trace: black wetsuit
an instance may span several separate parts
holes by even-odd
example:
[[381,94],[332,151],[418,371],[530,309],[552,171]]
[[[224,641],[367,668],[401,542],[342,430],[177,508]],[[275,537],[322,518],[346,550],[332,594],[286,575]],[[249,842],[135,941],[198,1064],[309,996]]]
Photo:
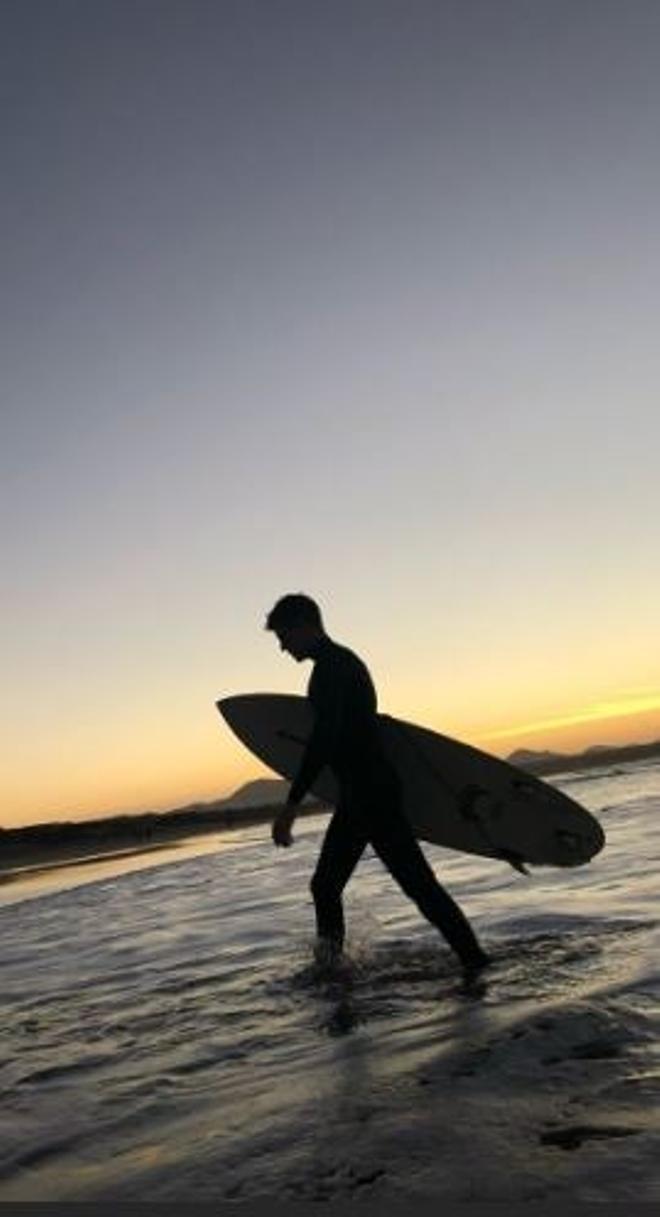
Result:
[[399,777],[385,755],[381,741],[375,689],[367,667],[353,652],[324,636],[313,656],[314,666],[307,693],[314,711],[314,727],[289,795],[289,804],[299,803],[325,765],[329,766],[339,781],[340,797],[326,834],[311,885],[319,938],[329,940],[340,948],[345,937],[341,894],[368,842],[407,895],[416,903],[425,917],[439,929],[466,966],[480,963],[485,957],[465,916],[439,883],[420,848],[403,810]]

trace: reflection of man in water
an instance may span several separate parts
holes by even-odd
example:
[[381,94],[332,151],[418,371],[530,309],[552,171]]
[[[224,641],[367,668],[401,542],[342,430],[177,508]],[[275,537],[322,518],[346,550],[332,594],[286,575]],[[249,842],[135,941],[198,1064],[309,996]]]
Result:
[[309,658],[315,662],[307,691],[314,713],[314,726],[287,801],[273,823],[272,835],[275,845],[287,847],[292,843],[291,831],[298,806],[324,766],[329,766],[339,782],[340,797],[326,834],[311,885],[315,907],[320,954],[331,957],[341,952],[344,938],[344,923],[341,894],[368,842],[406,894],[416,903],[424,916],[441,931],[469,974],[480,970],[488,961],[464,915],[435,877],[420,848],[402,808],[400,780],[384,752],[380,740],[375,691],[367,666],[351,651],[335,642],[325,633],[319,608],[309,597],[299,594],[283,596],[269,613],[265,627],[277,635],[281,648],[299,662]]

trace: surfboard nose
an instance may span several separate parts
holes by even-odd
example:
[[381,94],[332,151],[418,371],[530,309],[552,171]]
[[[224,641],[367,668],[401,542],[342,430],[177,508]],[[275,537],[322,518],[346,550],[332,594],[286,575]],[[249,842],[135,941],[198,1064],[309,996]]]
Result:
[[254,702],[264,695],[256,694],[234,694],[217,699],[215,704],[221,716],[231,728],[235,729],[245,722],[246,717],[250,717],[254,710]]
[[231,718],[233,705],[237,700],[235,695],[217,699],[215,702],[216,707],[224,719],[229,722]]

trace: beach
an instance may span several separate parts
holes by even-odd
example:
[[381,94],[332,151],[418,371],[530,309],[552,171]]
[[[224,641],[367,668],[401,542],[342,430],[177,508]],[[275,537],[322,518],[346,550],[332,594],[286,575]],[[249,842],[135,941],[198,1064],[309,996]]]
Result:
[[587,867],[567,871],[538,868],[525,878],[502,863],[425,847],[438,876],[470,916],[494,961],[480,988],[465,990],[451,954],[368,852],[346,892],[348,950],[341,968],[325,973],[312,964],[313,914],[308,885],[327,817],[316,814],[301,820],[292,850],[274,851],[265,825],[211,835],[162,850],[41,873],[0,887],[3,987],[0,1201],[245,1201],[259,1196],[285,1201],[538,1201],[651,1201],[660,1199],[660,987],[657,891],[660,868],[660,765],[654,762],[552,777],[552,781],[597,814],[608,836],[605,850]]

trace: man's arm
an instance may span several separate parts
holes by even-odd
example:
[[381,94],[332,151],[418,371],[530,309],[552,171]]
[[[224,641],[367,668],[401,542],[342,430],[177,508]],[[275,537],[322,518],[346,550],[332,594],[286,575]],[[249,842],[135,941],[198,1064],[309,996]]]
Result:
[[292,844],[291,830],[297,814],[298,807],[328,759],[328,738],[323,723],[319,722],[315,726],[305,749],[297,774],[291,785],[285,805],[278,813],[273,823],[272,832],[273,841],[277,845],[287,847]]
[[318,706],[313,730],[307,743],[296,775],[291,785],[285,806],[277,815],[273,824],[272,836],[276,845],[288,846],[292,843],[291,830],[296,817],[298,807],[323,768],[332,756],[339,736],[344,702],[344,683],[337,673],[332,673],[332,679],[325,678],[318,694]]

